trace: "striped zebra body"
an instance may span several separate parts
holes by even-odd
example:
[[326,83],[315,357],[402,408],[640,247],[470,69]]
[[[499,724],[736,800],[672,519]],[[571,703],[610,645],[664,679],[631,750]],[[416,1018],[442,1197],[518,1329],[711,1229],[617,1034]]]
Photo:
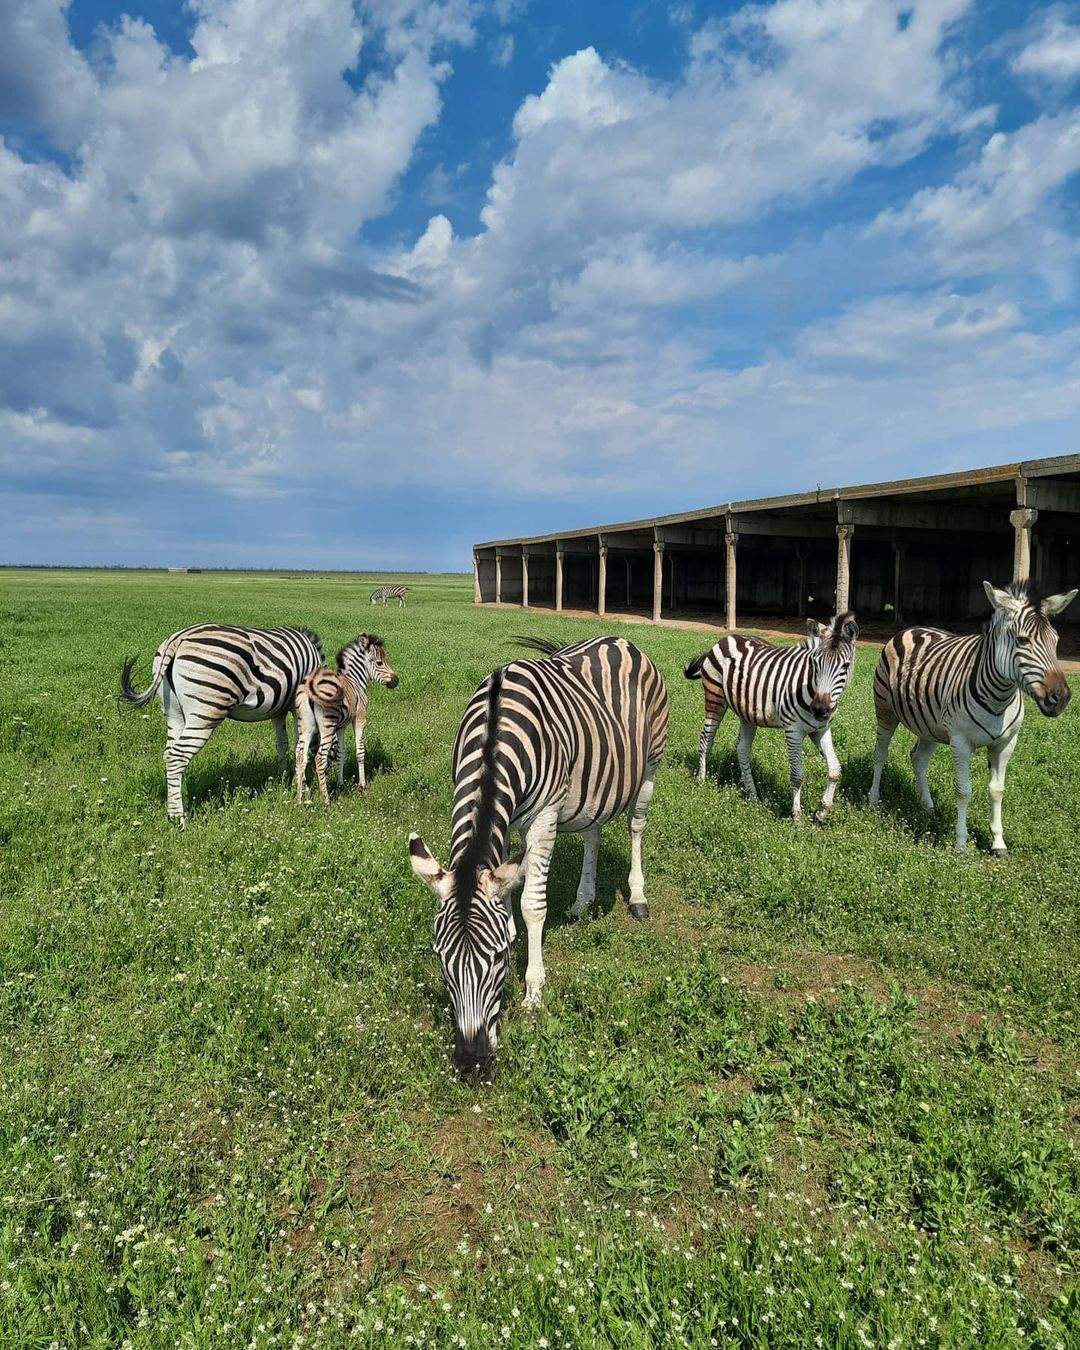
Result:
[[[413,870],[439,896],[435,943],[456,1020],[456,1064],[466,1070],[489,1063],[497,1041],[497,1023],[514,930],[510,893],[523,880],[521,909],[528,935],[525,1007],[538,1008],[545,977],[542,954],[547,878],[557,833],[584,833],[584,864],[571,918],[580,917],[595,899],[597,857],[602,826],[620,813],[628,812],[631,841],[630,913],[639,919],[648,917],[641,860],[641,840],[652,796],[655,771],[666,747],[668,708],[666,685],[654,665],[635,645],[621,638],[600,638],[555,651],[540,643],[547,659],[516,661],[494,672],[474,694],[463,719],[453,752],[454,800],[450,869],[444,870],[415,834],[409,842]],[[510,834],[515,828],[525,836],[524,858],[507,863]]]
[[391,689],[398,686],[398,677],[389,665],[383,639],[373,634],[360,634],[337,654],[336,669],[321,667],[304,678],[297,690],[294,706],[297,726],[296,759],[297,800],[302,803],[308,795],[306,779],[308,759],[312,743],[317,740],[316,775],[323,800],[329,806],[327,771],[331,754],[336,746],[338,787],[344,782],[344,741],[346,724],[352,722],[355,733],[359,790],[366,788],[364,738],[365,734],[369,684],[373,680]]
[[397,600],[399,607],[405,607],[408,587],[401,585],[389,585],[375,589],[370,598],[370,603],[375,604],[380,602],[385,606],[389,600]]
[[793,791],[792,817],[799,818],[805,773],[803,755],[804,742],[808,736],[826,760],[829,780],[816,819],[823,820],[831,809],[840,777],[840,764],[832,742],[831,721],[852,672],[857,628],[853,614],[845,611],[823,626],[812,622],[808,637],[797,645],[780,647],[754,637],[730,634],[719,640],[712,649],[686,667],[686,678],[702,680],[705,698],[705,717],[699,743],[698,781],[705,780],[707,759],[718,728],[729,707],[741,721],[737,750],[744,790],[753,799],[757,798],[751,763],[751,748],[758,727],[783,728],[788,750],[790,779]]
[[121,703],[140,708],[158,694],[167,722],[165,761],[168,817],[185,823],[182,784],[184,768],[225,718],[243,721],[273,721],[278,761],[284,775],[288,765],[287,719],[300,681],[324,661],[319,637],[304,628],[253,629],[204,624],[177,631],[158,647],[154,658],[152,683],[140,694],[130,684],[134,660],[125,661],[121,677]]
[[1002,857],[1006,851],[1002,828],[1002,803],[1006,770],[1017,743],[1024,716],[1024,692],[1030,693],[1045,716],[1059,716],[1072,696],[1056,658],[1057,634],[1048,620],[1070,604],[1077,591],[1041,600],[1029,582],[1017,582],[1002,590],[983,583],[993,611],[983,634],[958,636],[932,628],[912,627],[897,634],[883,647],[875,675],[874,696],[878,730],[870,802],[876,807],[880,800],[880,784],[891,740],[898,725],[905,725],[918,738],[911,755],[921,799],[927,810],[935,809],[926,773],[937,744],[950,744],[954,755],[957,798],[956,847],[962,850],[968,841],[967,810],[971,792],[970,761],[975,747],[988,748],[992,851]]

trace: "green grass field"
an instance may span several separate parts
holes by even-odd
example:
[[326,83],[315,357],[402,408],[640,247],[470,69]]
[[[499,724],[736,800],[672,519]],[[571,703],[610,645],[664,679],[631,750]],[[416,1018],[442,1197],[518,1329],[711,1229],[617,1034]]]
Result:
[[[873,740],[872,651],[863,651],[834,727],[846,777],[830,824],[791,823],[783,737],[762,732],[754,749],[761,804],[739,796],[732,722],[720,729],[711,784],[692,782],[702,694],[680,671],[707,644],[702,634],[623,625],[668,675],[674,720],[644,848],[653,922],[633,925],[625,910],[628,839],[621,821],[604,834],[596,916],[575,928],[562,921],[576,887],[580,842],[560,840],[550,893],[545,1010],[533,1021],[521,1014],[523,951],[519,949],[495,1082],[487,1090],[456,1083],[450,1068],[451,1029],[432,944],[432,897],[410,874],[405,841],[414,828],[444,857],[450,828],[449,749],[469,693],[524,632],[573,641],[606,628],[540,611],[476,611],[463,578],[415,578],[409,608],[369,609],[370,582],[350,577],[0,573],[0,1346],[7,1347],[522,1346],[1074,1346],[1080,1343],[1078,1109],[1080,701],[1055,723],[1030,708],[1004,798],[1009,859],[989,858],[985,757],[977,759],[971,851],[954,855],[951,762],[942,752],[931,767],[939,817],[917,805],[903,734],[896,738],[881,814],[864,808]],[[402,686],[373,692],[368,728],[369,792],[302,809],[276,779],[270,726],[224,726],[188,770],[188,830],[165,822],[161,707],[121,715],[113,697],[123,656],[141,652],[140,688],[159,640],[198,620],[313,626],[330,654],[361,628],[382,631]],[[815,806],[826,775],[813,757],[806,800]]]

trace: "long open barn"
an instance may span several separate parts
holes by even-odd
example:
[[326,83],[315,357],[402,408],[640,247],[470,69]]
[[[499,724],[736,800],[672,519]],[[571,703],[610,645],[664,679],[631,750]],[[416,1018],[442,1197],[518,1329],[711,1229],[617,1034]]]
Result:
[[820,617],[851,607],[864,621],[969,623],[987,613],[982,581],[1030,577],[1047,593],[1071,588],[1080,576],[1080,455],[1064,455],[973,470],[742,501],[653,518],[480,543],[474,547],[474,596],[476,604],[517,605],[650,617],[655,621],[688,619],[727,625]]

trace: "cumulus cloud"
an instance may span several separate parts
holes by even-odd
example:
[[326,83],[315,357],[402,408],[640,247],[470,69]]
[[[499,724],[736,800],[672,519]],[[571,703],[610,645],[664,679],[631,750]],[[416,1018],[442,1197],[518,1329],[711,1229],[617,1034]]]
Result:
[[1021,75],[1032,76],[1058,83],[1068,84],[1080,77],[1080,26],[1069,22],[1062,8],[1054,7],[1042,16],[1042,22],[1037,36],[1022,48],[1012,63],[1013,70]]
[[[593,47],[559,55],[543,84],[521,99],[472,233],[458,216],[459,173],[417,174],[427,225],[376,246],[367,228],[396,204],[425,136],[436,123],[456,52],[480,35],[497,62],[518,10],[504,4],[495,30],[469,0],[197,0],[188,55],[169,51],[147,23],[129,18],[99,35],[90,64],[71,45],[60,0],[21,0],[0,19],[0,63],[19,59],[0,117],[59,153],[38,153],[16,137],[0,144],[0,463],[35,503],[60,484],[142,502],[196,491],[236,503],[306,500],[313,483],[333,482],[340,497],[406,484],[572,499],[580,504],[658,490],[696,501],[722,470],[726,494],[865,475],[894,455],[909,469],[936,465],[944,438],[955,450],[1077,415],[1075,335],[1059,322],[1047,337],[1015,282],[1072,247],[1058,200],[1078,161],[1075,114],[1053,110],[1012,131],[990,135],[992,112],[971,104],[955,45],[968,0],[777,0],[698,26],[683,15],[688,55],[678,77],[661,81]],[[823,231],[814,210],[944,141],[959,147],[960,170],[880,215],[872,232],[844,224],[827,231],[833,255],[850,248],[872,293],[842,300],[813,285],[813,238],[789,248],[755,241],[755,232],[780,217]],[[912,239],[931,261],[925,294],[874,273],[876,257]],[[794,292],[813,297],[812,313],[785,325]],[[971,277],[974,294],[954,295],[953,274]],[[420,561],[454,562],[424,543]]]

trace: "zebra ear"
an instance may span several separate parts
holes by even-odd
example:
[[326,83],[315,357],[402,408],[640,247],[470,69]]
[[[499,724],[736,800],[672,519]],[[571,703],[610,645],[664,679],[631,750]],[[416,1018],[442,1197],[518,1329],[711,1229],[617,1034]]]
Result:
[[993,608],[1014,614],[1019,612],[1023,604],[1007,590],[994,587],[991,582],[984,580],[984,589],[990,603]]
[[1060,613],[1068,607],[1078,594],[1078,589],[1048,597],[1043,600],[1040,607],[1041,613],[1046,617],[1052,617]]
[[827,626],[812,618],[807,620],[806,627],[807,634],[811,638],[822,638],[827,630]]
[[523,867],[524,853],[515,858],[510,860],[489,872],[486,879],[494,893],[501,897],[513,888],[520,876]]
[[448,888],[449,876],[429,851],[420,836],[414,833],[409,838],[410,862],[415,875],[435,892],[441,898],[445,898]]

